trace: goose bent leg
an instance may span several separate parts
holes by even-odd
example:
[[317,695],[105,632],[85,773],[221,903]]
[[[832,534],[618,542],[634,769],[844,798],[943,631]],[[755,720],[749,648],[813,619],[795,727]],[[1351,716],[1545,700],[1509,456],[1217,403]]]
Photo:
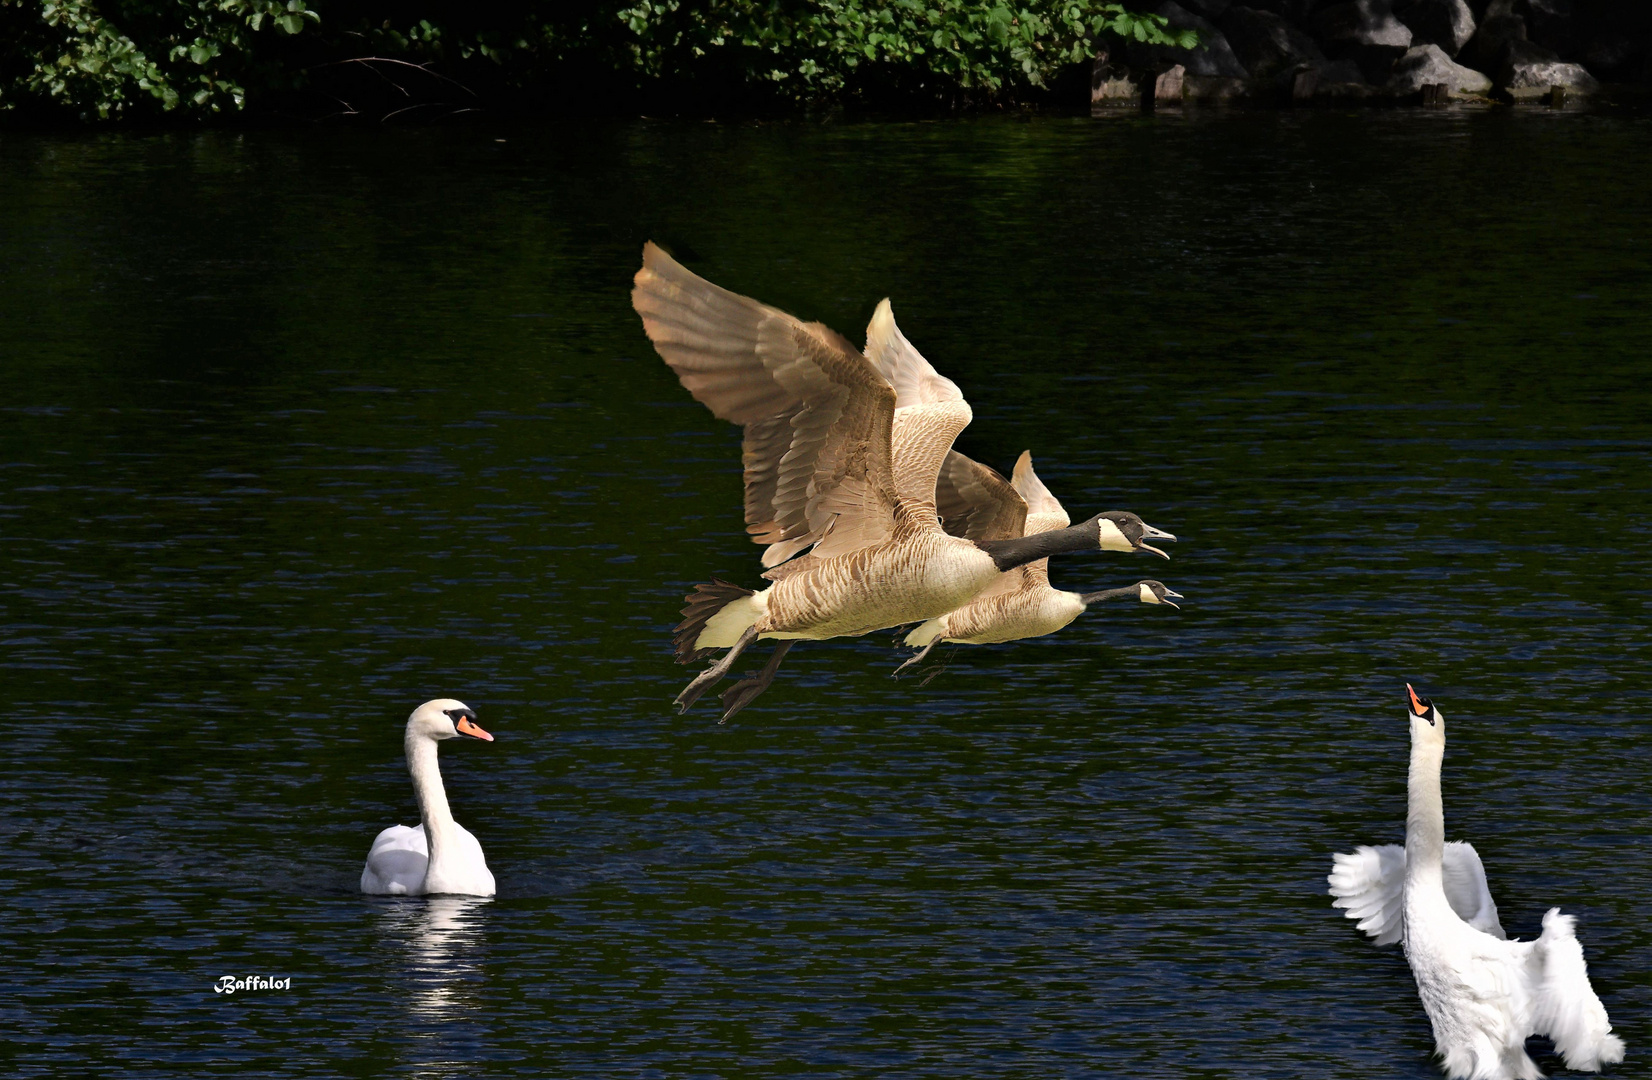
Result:
[[724,692],[720,698],[727,709],[718,723],[724,723],[762,693],[770,685],[781,662],[795,641],[791,640],[781,640],[766,665],[756,676],[742,680]]
[[898,678],[901,671],[908,667],[921,662],[935,647],[942,640],[938,637],[931,641],[918,652],[897,667],[892,674],[893,678]]
[[680,705],[679,714],[686,712],[710,686],[725,677],[735,660],[758,637],[758,630],[754,625],[745,630],[730,649],[718,661],[694,678],[674,699],[674,703]]

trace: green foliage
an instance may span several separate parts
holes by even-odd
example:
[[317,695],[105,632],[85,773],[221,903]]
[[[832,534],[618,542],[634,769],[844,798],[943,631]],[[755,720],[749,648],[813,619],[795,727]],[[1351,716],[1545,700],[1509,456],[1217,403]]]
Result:
[[1198,43],[1193,31],[1171,31],[1161,16],[1133,13],[1112,0],[505,0],[480,5],[449,0],[315,0],[317,11],[301,0],[0,0],[0,112],[25,105],[94,120],[164,113],[197,117],[240,110],[257,94],[293,88],[331,64],[367,56],[420,65],[435,77],[479,81],[509,94],[536,83],[555,83],[563,69],[635,86],[715,80],[725,87],[761,87],[792,101],[960,93],[986,100],[1046,86],[1058,70],[1095,54],[1109,38],[1185,47]]
[[864,66],[880,65],[940,84],[990,93],[1021,85],[1043,88],[1058,69],[1093,55],[1109,34],[1145,43],[1191,48],[1198,43],[1195,31],[1170,31],[1163,16],[1128,12],[1120,3],[1091,0],[1026,0],[1013,4],[958,0],[818,0],[791,3],[737,0],[707,5],[685,0],[639,0],[618,13],[637,40],[633,54],[636,67],[647,76],[666,76],[698,60],[719,55],[739,66],[748,78],[775,83],[797,98],[824,97],[854,88]]
[[246,92],[241,82],[253,53],[256,34],[296,35],[320,20],[303,0],[107,0],[0,0],[0,32],[14,31],[0,88],[0,109],[14,108],[19,99],[34,99],[102,119],[128,114],[143,105],[161,111],[209,113],[243,108]]

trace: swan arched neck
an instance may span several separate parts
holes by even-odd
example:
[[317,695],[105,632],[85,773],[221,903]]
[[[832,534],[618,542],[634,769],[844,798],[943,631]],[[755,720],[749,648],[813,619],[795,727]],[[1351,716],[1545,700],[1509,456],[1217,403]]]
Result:
[[446,796],[437,761],[437,741],[421,733],[408,731],[405,741],[405,754],[420,810],[428,847],[429,860],[426,875],[428,879],[441,860],[443,852],[449,848],[455,824]]
[[1080,602],[1087,606],[1105,600],[1117,598],[1140,598],[1140,586],[1133,585],[1081,595]]
[[995,540],[976,540],[976,545],[991,557],[999,571],[1007,571],[1052,555],[1100,549],[1100,538],[1096,520],[1092,519],[1066,528],[1015,538]]
[[1444,746],[1442,742],[1425,741],[1414,738],[1408,780],[1408,802],[1405,875],[1408,886],[1421,882],[1442,883],[1442,868],[1445,843],[1441,781]]

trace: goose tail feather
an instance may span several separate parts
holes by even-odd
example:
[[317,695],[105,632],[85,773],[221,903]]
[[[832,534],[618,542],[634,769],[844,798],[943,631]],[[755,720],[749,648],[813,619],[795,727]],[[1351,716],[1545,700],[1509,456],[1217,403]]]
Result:
[[753,590],[718,579],[708,583],[697,584],[689,595],[685,597],[686,605],[681,612],[684,618],[675,628],[673,638],[677,662],[684,664],[691,663],[713,652],[714,648],[699,648],[697,643],[711,618],[733,601],[754,595]]

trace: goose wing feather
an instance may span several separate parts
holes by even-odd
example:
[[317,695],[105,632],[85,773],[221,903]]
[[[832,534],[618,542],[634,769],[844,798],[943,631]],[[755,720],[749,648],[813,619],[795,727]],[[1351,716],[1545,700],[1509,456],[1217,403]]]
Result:
[[972,419],[972,412],[956,384],[938,373],[905,337],[895,321],[889,299],[880,301],[866,330],[866,356],[896,391],[896,408],[892,437],[896,488],[904,498],[925,503],[934,497],[939,470],[956,437]]
[[840,335],[821,324],[809,323],[699,278],[649,242],[631,296],[650,340],[687,390],[718,417],[745,427],[746,526],[755,543],[769,545],[762,562],[770,567],[831,535],[830,554],[839,554],[885,538],[891,529],[895,492],[890,438],[897,392],[880,370]]
[[938,475],[935,491],[936,504],[946,533],[972,540],[1009,539],[1023,536],[1027,518],[1027,503],[1020,493],[997,471],[954,450],[946,454]]
[[[1333,872],[1327,877],[1334,906],[1344,910],[1346,917],[1359,920],[1358,928],[1372,938],[1375,945],[1397,944],[1403,931],[1404,847],[1399,845],[1361,846],[1352,854],[1337,853],[1333,857]],[[1446,897],[1454,911],[1470,926],[1499,939],[1506,938],[1486,881],[1483,864],[1471,843],[1456,840],[1445,845],[1443,864]]]
[[1018,459],[1012,473],[1011,484],[1024,500],[1027,506],[1026,536],[1068,527],[1071,523],[1069,516],[1060,502],[1046,487],[1034,471],[1029,450],[1023,452]]
[[964,396],[955,383],[938,373],[933,367],[904,336],[894,319],[891,302],[886,298],[879,303],[867,328],[867,357],[897,392],[896,409],[936,403],[965,401]]

